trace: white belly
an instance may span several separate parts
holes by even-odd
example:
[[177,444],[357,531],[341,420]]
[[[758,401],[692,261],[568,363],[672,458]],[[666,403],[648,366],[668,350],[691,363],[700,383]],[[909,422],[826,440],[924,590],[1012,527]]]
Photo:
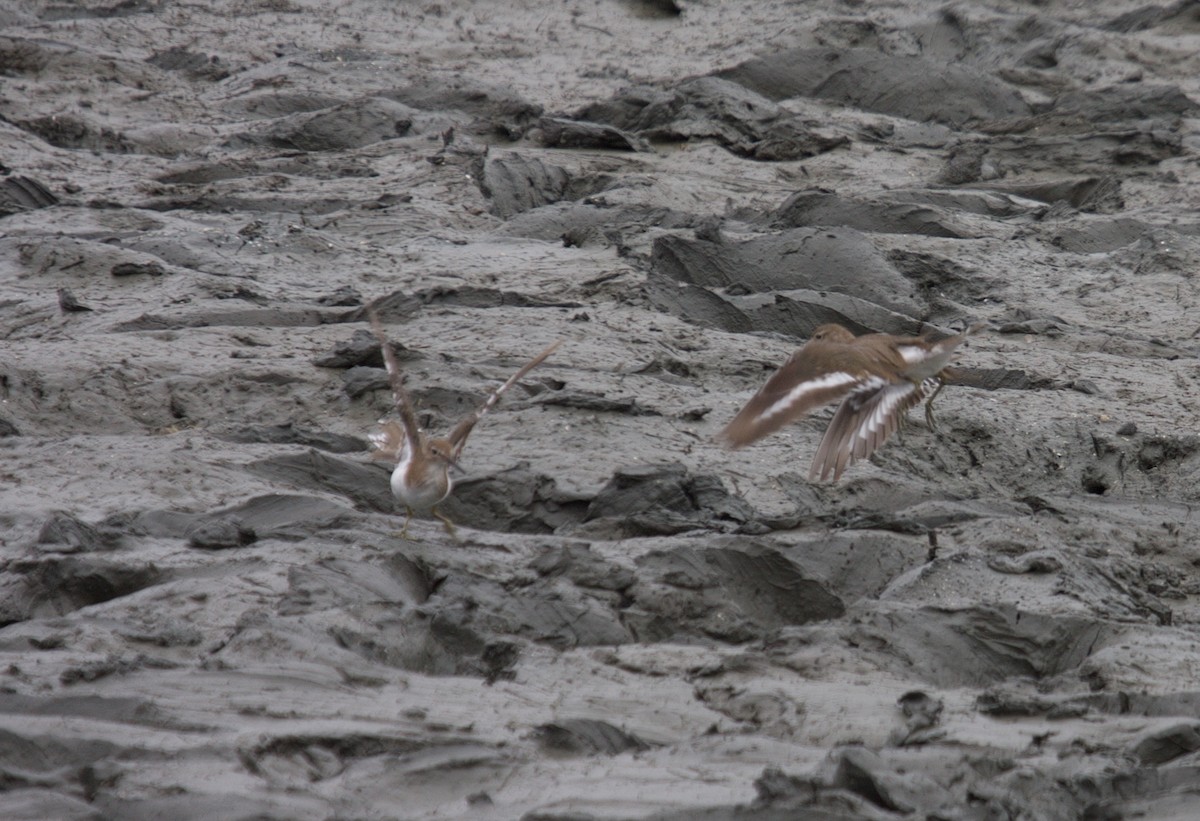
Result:
[[391,476],[390,484],[393,495],[403,504],[415,511],[426,512],[446,498],[452,489],[453,481],[448,472],[436,469],[431,474],[435,480],[422,483],[409,482],[409,470],[411,466],[411,460],[406,453],[404,457],[394,470]]

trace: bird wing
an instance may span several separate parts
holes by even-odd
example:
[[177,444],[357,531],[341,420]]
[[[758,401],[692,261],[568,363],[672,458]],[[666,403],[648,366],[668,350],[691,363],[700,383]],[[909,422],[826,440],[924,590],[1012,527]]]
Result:
[[514,374],[504,383],[493,391],[478,409],[458,423],[447,437],[453,448],[452,457],[457,460],[465,445],[467,438],[475,425],[499,400],[502,394],[551,355],[561,345],[561,340],[553,343]]
[[731,447],[741,447],[766,436],[811,411],[843,397],[868,377],[893,374],[906,363],[885,335],[870,335],[856,338],[853,342],[830,342],[814,339],[793,354],[728,424],[718,437]]
[[368,309],[368,315],[373,333],[380,344],[388,376],[395,407],[399,416],[399,423],[393,420],[383,423],[379,434],[380,442],[377,446],[380,452],[394,452],[396,460],[405,446],[409,448],[410,453],[420,452],[420,434],[411,400],[403,386],[403,377],[398,360],[386,336],[376,313],[373,309]]
[[907,381],[892,382],[880,376],[870,376],[846,396],[836,411],[823,437],[813,460],[809,475],[810,480],[824,480],[830,477],[837,481],[847,466],[855,460],[867,458],[887,441],[903,423],[908,410],[920,402],[939,384],[936,378],[930,377],[918,384]]
[[371,459],[395,462],[401,461],[407,444],[403,425],[395,419],[385,419],[380,422],[377,430],[371,433],[368,437],[372,444],[374,449],[371,454]]

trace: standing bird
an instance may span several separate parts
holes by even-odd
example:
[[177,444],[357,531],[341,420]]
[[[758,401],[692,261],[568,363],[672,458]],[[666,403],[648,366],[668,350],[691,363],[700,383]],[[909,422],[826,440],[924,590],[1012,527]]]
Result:
[[922,337],[903,337],[880,333],[857,336],[841,325],[829,324],[818,327],[808,342],[793,354],[722,431],[718,438],[737,449],[770,434],[816,408],[838,399],[842,400],[821,441],[810,469],[809,480],[838,479],[850,462],[869,457],[900,427],[908,410],[927,397],[926,418],[932,428],[932,402],[943,385],[943,373],[966,337],[984,326],[979,323],[960,334],[935,341]]
[[452,522],[438,511],[436,506],[448,497],[453,487],[452,469],[457,469],[457,461],[474,426],[497,402],[504,392],[553,353],[561,342],[553,343],[492,392],[482,405],[456,425],[446,438],[427,438],[418,426],[413,406],[403,386],[403,378],[398,361],[374,311],[368,311],[371,327],[381,346],[395,405],[399,418],[385,420],[371,439],[376,448],[374,458],[388,459],[397,462],[390,479],[391,492],[405,507],[407,516],[400,537],[407,538],[408,526],[415,512],[429,512],[441,521],[450,536],[457,536]]

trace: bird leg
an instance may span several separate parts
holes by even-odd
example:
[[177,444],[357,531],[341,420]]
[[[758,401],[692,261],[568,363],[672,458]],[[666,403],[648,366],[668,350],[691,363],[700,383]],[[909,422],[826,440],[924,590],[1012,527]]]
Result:
[[406,516],[404,524],[399,534],[400,538],[404,540],[408,540],[408,533],[409,525],[413,517],[414,513],[410,507],[406,506],[405,508],[406,512]]
[[458,538],[456,530],[451,520],[441,513],[435,507],[431,509],[432,514],[442,522],[445,530],[451,537],[457,541]]
[[947,382],[940,380],[937,388],[925,403],[925,417],[927,424],[931,431],[937,431],[933,416],[932,407],[933,402],[944,387]]
[[[433,507],[431,510],[432,515],[441,521],[445,530],[453,539],[458,540],[457,531],[452,521]],[[412,508],[406,506],[406,516],[404,524],[398,535],[401,539],[408,540],[409,526],[415,514]]]

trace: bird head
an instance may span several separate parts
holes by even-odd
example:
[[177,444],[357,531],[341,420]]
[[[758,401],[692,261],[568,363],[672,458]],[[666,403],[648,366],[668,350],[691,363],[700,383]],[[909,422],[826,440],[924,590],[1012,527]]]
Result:
[[454,452],[454,447],[448,439],[440,438],[429,440],[428,447],[428,453],[433,461],[444,464],[449,468],[459,469]]

